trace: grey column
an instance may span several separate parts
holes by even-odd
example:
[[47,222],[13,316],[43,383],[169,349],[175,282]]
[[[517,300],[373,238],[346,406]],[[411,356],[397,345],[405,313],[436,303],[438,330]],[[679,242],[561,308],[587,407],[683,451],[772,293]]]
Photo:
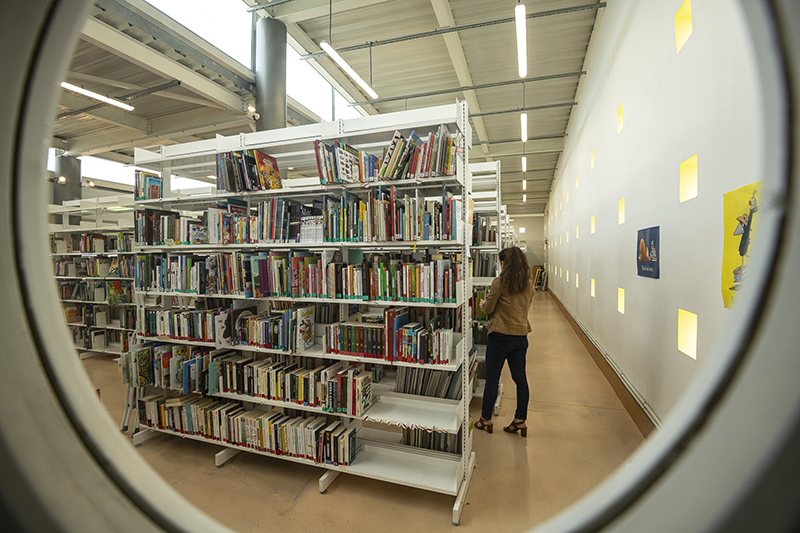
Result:
[[278,20],[270,18],[260,18],[256,24],[255,65],[256,97],[255,108],[260,117],[256,123],[258,130],[285,128],[287,116],[286,77],[286,27],[284,23]]
[[[56,156],[54,167],[53,198],[52,197],[53,204],[59,205],[66,200],[81,199],[81,161],[75,157],[63,156]],[[81,218],[77,216],[70,216],[70,224],[79,224]],[[58,178],[63,175],[66,179],[66,183],[60,184],[57,182]],[[60,216],[56,216],[56,222],[60,222]]]

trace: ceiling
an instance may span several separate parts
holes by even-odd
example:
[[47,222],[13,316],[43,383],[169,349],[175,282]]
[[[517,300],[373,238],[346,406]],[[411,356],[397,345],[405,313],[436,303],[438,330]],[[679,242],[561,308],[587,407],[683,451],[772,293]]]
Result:
[[[459,98],[468,100],[474,135],[470,161],[501,160],[503,175],[502,194],[511,214],[541,213],[562,150],[588,44],[600,5],[587,0],[525,0],[528,15],[543,14],[528,20],[528,78],[548,78],[519,84],[514,23],[479,24],[513,17],[516,0],[403,0],[333,0],[332,20],[328,0],[293,0],[256,12],[285,22],[289,43],[302,54],[320,52],[319,42],[331,38],[332,45],[363,78],[369,81],[380,97],[373,102],[326,56],[313,57],[308,61],[351,102],[364,102],[362,109],[371,114],[450,103]],[[74,155],[94,155],[131,163],[134,146],[149,148],[256,129],[245,108],[254,99],[253,73],[142,0],[97,0],[83,29],[67,74],[67,82],[119,99],[149,91],[126,102],[136,107],[130,112],[108,106],[85,110],[97,102],[62,89],[52,145]],[[318,117],[290,98],[288,125],[319,121]],[[385,44],[379,42],[437,29],[473,24],[478,27]],[[528,111],[529,139],[525,146],[520,140],[519,107],[558,106]],[[527,154],[527,203],[522,203],[521,155]],[[370,48],[342,52],[342,48],[373,42],[370,73]],[[500,82],[511,83],[472,91],[459,88]],[[251,7],[267,1],[243,0]],[[442,95],[414,96],[439,90]]]

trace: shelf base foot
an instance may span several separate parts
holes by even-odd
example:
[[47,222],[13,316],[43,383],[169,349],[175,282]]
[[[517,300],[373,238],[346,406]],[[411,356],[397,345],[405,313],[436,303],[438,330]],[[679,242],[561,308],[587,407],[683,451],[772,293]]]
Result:
[[453,516],[452,523],[456,526],[460,525],[461,517],[463,511],[466,504],[466,501],[469,490],[474,469],[475,469],[475,453],[471,451],[468,465],[465,472],[465,478],[462,482],[457,495],[455,503],[453,507]]
[[215,454],[215,464],[217,468],[222,467],[224,464],[226,462],[235,456],[241,451],[237,449],[227,448]]
[[320,477],[319,482],[319,491],[321,494],[325,494],[328,488],[334,480],[338,477],[339,473],[338,471],[328,470]]
[[131,438],[135,446],[141,445],[142,443],[155,437],[158,435],[157,433],[148,429],[143,429],[133,434]]

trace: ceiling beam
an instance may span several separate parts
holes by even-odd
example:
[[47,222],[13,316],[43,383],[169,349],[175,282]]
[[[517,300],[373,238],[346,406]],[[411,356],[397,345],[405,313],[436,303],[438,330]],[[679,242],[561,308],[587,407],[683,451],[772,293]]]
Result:
[[255,77],[252,71],[173,19],[143,0],[94,0],[97,6],[118,16],[131,25],[150,34],[159,41],[169,46],[182,55],[196,61],[206,68],[227,79],[237,87],[253,94],[255,87]]
[[[521,146],[511,149],[491,153],[491,157],[496,158],[529,156],[541,154],[559,153],[563,151],[565,138],[561,137],[562,138],[535,140],[529,140],[525,145],[525,149],[523,154],[521,141],[517,141]],[[483,159],[485,156],[474,147],[470,152],[470,161],[474,158]]]
[[[295,23],[311,19],[328,15],[330,8],[329,0],[295,0],[290,2],[267,9],[258,10],[259,14],[282,20],[285,24]],[[389,0],[333,0],[334,13],[356,9],[360,9],[385,2]],[[257,0],[245,1],[248,5],[253,6],[264,3]]]
[[[577,71],[575,72],[556,74],[518,79],[507,80],[477,85],[467,86],[463,86],[447,89],[404,95],[395,96],[376,99],[369,102],[373,104],[431,96],[435,96],[471,90],[485,89],[511,85],[553,80],[574,77],[579,77],[585,75],[587,71]],[[352,105],[360,105],[368,102],[357,102]]]
[[[116,126],[127,128],[142,132],[148,133],[152,130],[152,126],[150,122],[144,118],[127,112],[123,110],[105,106],[107,107],[99,107],[82,113]],[[59,103],[71,109],[79,109],[96,105],[97,101],[74,94],[63,89],[60,96]],[[67,121],[69,117],[62,119]]]
[[151,47],[90,16],[83,25],[82,36],[85,40],[98,47],[112,53],[165,78],[179,80],[183,86],[203,97],[207,98],[229,110],[240,112],[246,112],[246,102],[237,95],[204,76],[168,57]]
[[[472,86],[473,83],[458,33],[447,33],[443,37],[459,82],[463,86]],[[430,0],[440,27],[447,27],[456,25],[448,0]],[[481,148],[484,154],[489,154],[488,135],[482,117],[473,117],[473,123],[475,131],[481,143]],[[466,90],[464,96],[470,111],[470,116],[474,113],[481,113],[480,105],[474,90]]]
[[211,111],[203,109],[191,112],[175,114],[152,120],[153,130],[151,134],[147,135],[132,136],[127,132],[115,132],[79,137],[70,140],[70,150],[65,154],[71,156],[92,155],[119,150],[128,150],[134,147],[140,147],[168,142],[173,138],[217,131],[223,128],[228,128],[240,125],[245,125],[254,120],[249,116],[220,111]]

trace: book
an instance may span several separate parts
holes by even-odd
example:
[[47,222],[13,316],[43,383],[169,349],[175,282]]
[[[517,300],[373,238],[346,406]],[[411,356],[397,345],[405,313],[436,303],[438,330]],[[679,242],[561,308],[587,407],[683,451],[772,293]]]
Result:
[[314,320],[315,308],[312,306],[297,309],[297,335],[296,346],[298,351],[303,352],[309,350],[314,344]]

